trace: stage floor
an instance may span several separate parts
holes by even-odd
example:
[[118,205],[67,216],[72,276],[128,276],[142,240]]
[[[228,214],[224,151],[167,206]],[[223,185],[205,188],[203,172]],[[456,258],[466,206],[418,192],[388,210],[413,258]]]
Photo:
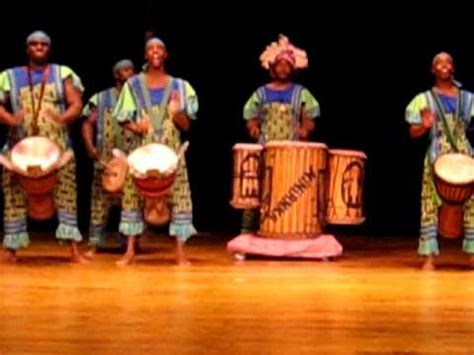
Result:
[[255,259],[237,262],[225,251],[225,243],[232,237],[204,235],[191,240],[188,250],[193,266],[179,267],[173,264],[173,241],[165,236],[154,236],[142,242],[143,252],[132,266],[122,270],[113,263],[120,255],[111,253],[98,255],[89,266],[72,265],[67,262],[67,248],[39,235],[28,250],[20,254],[20,263],[16,265],[0,265],[0,354],[212,354],[232,354],[409,353],[428,353],[473,354],[474,347],[474,272],[467,268],[467,258],[461,251],[459,242],[443,242],[439,269],[433,272],[420,271],[416,251],[417,238],[371,237],[338,238],[345,248],[343,258],[331,262]]

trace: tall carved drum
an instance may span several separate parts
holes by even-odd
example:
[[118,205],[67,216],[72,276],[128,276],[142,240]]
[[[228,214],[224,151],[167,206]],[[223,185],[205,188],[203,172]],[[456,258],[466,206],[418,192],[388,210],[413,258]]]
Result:
[[234,162],[232,190],[233,195],[230,203],[234,208],[247,209],[256,208],[260,206],[261,190],[260,182],[262,166],[262,158],[263,146],[258,144],[246,144],[238,143],[233,148]]
[[274,141],[266,144],[264,154],[263,187],[259,236],[266,238],[283,239],[303,239],[317,237],[321,232],[324,220],[325,202],[325,195],[324,191],[326,174],[327,156],[327,145],[320,143],[309,143],[289,141]]
[[365,219],[363,215],[363,191],[365,164],[367,157],[363,152],[350,150],[335,150],[329,150],[329,174],[327,190],[328,201],[327,205],[326,220],[328,224],[354,225],[363,223]]

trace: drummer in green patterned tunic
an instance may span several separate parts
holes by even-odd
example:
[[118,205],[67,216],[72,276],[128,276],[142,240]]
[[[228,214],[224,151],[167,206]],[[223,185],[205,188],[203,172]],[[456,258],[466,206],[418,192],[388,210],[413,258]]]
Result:
[[134,73],[134,65],[129,59],[123,59],[115,64],[113,68],[113,75],[115,79],[115,85],[92,96],[84,110],[84,114],[87,118],[82,124],[82,133],[87,153],[94,161],[94,175],[92,187],[91,215],[90,220],[89,243],[91,247],[87,255],[92,256],[98,248],[105,245],[105,227],[109,211],[112,204],[122,202],[119,196],[111,195],[104,191],[102,184],[103,164],[111,160],[113,148],[119,148],[126,153],[130,153],[130,147],[137,145],[132,142],[136,137],[129,131],[122,130],[118,123],[112,117],[112,113],[124,84]]
[[[453,79],[454,69],[454,63],[452,57],[448,54],[443,52],[435,56],[432,63],[432,71],[435,77],[435,86],[430,90],[419,94],[411,101],[406,110],[406,120],[410,125],[410,134],[414,139],[429,133],[430,143],[424,162],[421,199],[421,221],[418,253],[425,258],[422,268],[427,269],[435,269],[434,258],[439,255],[438,234],[438,212],[442,202],[436,190],[433,179],[433,165],[438,157],[443,154],[457,152],[472,156],[472,149],[466,135],[466,131],[474,115],[473,94],[459,88],[460,84]],[[470,262],[474,267],[474,205],[472,197],[464,206],[464,235],[463,248],[466,253],[470,255]]]
[[[265,49],[260,58],[263,67],[270,72],[272,81],[256,90],[245,105],[243,114],[246,121],[249,134],[261,144],[274,140],[307,140],[315,127],[315,120],[320,114],[320,108],[317,101],[308,89],[292,81],[295,71],[306,68],[308,64],[307,56],[304,51],[293,46],[286,37],[281,35],[278,42],[274,42]],[[258,210],[245,210],[243,216],[242,233],[256,232],[258,228]]]
[[[47,137],[57,144],[64,150],[72,147],[67,128],[68,124],[80,117],[82,110],[82,100],[81,96],[83,89],[80,79],[69,67],[48,63],[51,41],[48,35],[38,30],[27,37],[27,53],[30,61],[27,66],[13,68],[5,71],[0,77],[0,121],[10,126],[9,138],[4,150],[9,151],[20,139],[35,135]],[[59,170],[54,197],[59,223],[56,233],[56,238],[71,243],[71,261],[85,263],[86,259],[79,253],[78,243],[83,239],[77,225],[77,192],[75,170],[75,160],[73,159]],[[3,243],[9,261],[15,261],[17,250],[30,244],[27,230],[26,197],[15,175],[5,168],[3,172],[4,212],[4,227],[5,233]],[[7,102],[11,106],[12,114],[6,108]]]
[[[181,146],[181,131],[186,131],[190,128],[191,120],[195,120],[198,109],[198,100],[195,91],[187,81],[172,77],[165,70],[165,62],[167,55],[165,44],[159,38],[153,38],[147,41],[145,48],[145,57],[147,61],[144,71],[128,80],[123,89],[113,115],[127,129],[133,132],[140,137],[142,145],[154,142],[165,144],[177,152]],[[191,194],[185,160],[183,158],[180,162],[170,197],[171,209],[171,221],[169,225],[169,234],[176,237],[177,257],[177,262],[182,265],[189,264],[184,254],[184,244],[196,231],[192,222],[192,205]],[[132,259],[132,247],[129,242],[130,247],[125,255],[125,261]],[[121,228],[125,231],[129,226],[121,222]],[[137,216],[140,211],[136,210]]]

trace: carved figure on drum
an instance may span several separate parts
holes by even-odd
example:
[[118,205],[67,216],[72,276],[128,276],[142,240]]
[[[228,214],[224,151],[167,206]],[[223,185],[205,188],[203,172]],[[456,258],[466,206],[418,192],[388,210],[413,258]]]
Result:
[[115,81],[114,86],[93,95],[89,100],[82,115],[86,116],[82,126],[82,134],[86,150],[90,158],[94,160],[94,174],[92,188],[89,240],[90,248],[87,256],[92,256],[97,249],[105,245],[105,228],[110,208],[114,204],[120,204],[128,201],[121,199],[121,191],[114,193],[107,191],[103,185],[104,174],[110,173],[106,166],[114,157],[112,153],[114,148],[119,148],[128,155],[137,145],[137,136],[128,130],[123,130],[112,115],[112,113],[124,84],[135,73],[133,63],[127,59],[123,59],[115,64],[112,71]]
[[[75,160],[71,152],[71,142],[66,126],[81,116],[82,106],[81,94],[83,87],[79,78],[69,67],[48,63],[51,43],[50,36],[38,30],[27,37],[26,50],[29,59],[27,65],[8,69],[0,75],[0,121],[10,127],[8,142],[4,148],[3,190],[5,203],[4,208],[4,227],[5,233],[3,243],[9,261],[15,261],[17,250],[30,244],[27,229],[27,215],[41,219],[49,218],[57,212],[59,223],[56,232],[56,239],[71,242],[71,260],[77,262],[86,262],[78,248],[78,244],[82,239],[77,223]],[[41,206],[49,206],[47,212],[33,203],[34,190],[43,187],[51,182],[53,202]],[[51,158],[56,159],[67,151],[70,157],[63,167],[58,160],[51,162]],[[31,138],[40,135],[39,139],[26,141],[29,143],[22,144],[22,140]],[[28,167],[22,174],[18,169],[22,164]],[[24,192],[28,186],[33,187],[32,194]],[[42,161],[39,156],[40,151],[44,153]],[[45,178],[44,183],[40,180],[36,180],[37,177]],[[35,200],[40,203],[48,198]],[[16,155],[12,156],[12,150]]]
[[414,139],[428,134],[430,142],[424,161],[421,200],[421,223],[418,253],[425,258],[422,268],[429,269],[435,268],[434,258],[439,254],[438,234],[450,238],[464,236],[463,245],[463,250],[470,255],[470,263],[474,266],[474,205],[471,196],[474,181],[472,155],[472,149],[466,137],[466,130],[474,114],[472,93],[462,89],[460,84],[454,78],[455,67],[453,59],[448,53],[443,52],[435,56],[432,62],[432,70],[435,80],[434,88],[419,94],[411,101],[406,110],[406,120],[410,125],[410,134]]
[[[294,46],[287,37],[280,35],[278,42],[271,43],[260,56],[261,65],[269,71],[271,79],[269,83],[259,88],[254,92],[245,105],[243,114],[246,121],[249,134],[261,144],[276,140],[307,140],[315,127],[315,118],[321,114],[319,104],[309,90],[301,85],[293,82],[296,71],[306,68],[308,64],[306,52]],[[255,232],[258,228],[258,210],[245,210],[243,215],[242,232]]]
[[[178,152],[181,146],[181,131],[189,130],[191,121],[195,119],[198,108],[198,100],[195,91],[187,81],[170,76],[165,69],[165,61],[168,55],[165,44],[159,38],[153,38],[147,41],[145,48],[145,56],[147,63],[141,73],[129,79],[122,90],[119,100],[113,115],[127,129],[133,132],[139,137],[141,146],[153,143],[162,143],[170,147],[173,151]],[[169,234],[176,237],[177,245],[177,263],[182,264],[188,264],[183,249],[185,243],[196,231],[192,222],[192,207],[191,194],[185,160],[183,157],[179,164],[169,198],[160,210],[168,212],[168,203],[171,209],[171,219],[169,225]],[[119,231],[127,235],[140,234],[143,228],[140,198],[135,190],[125,191],[125,198],[137,201],[134,210],[127,211],[130,222],[122,220]],[[126,255],[126,263],[131,259],[133,250],[129,249]]]

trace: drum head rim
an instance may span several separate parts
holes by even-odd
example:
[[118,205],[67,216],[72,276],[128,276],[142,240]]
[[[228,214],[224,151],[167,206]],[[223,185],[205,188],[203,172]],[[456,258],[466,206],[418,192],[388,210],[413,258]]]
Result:
[[272,141],[265,143],[264,147],[267,148],[277,147],[294,148],[313,148],[328,149],[327,145],[325,143],[319,142],[308,142],[296,141],[285,140],[281,141]]
[[59,145],[48,137],[40,136],[31,136],[22,139],[18,142],[12,147],[10,156],[10,160],[13,166],[17,172],[21,172],[24,176],[29,177],[28,171],[24,169],[18,163],[14,156],[21,157],[26,155],[16,152],[22,144],[23,146],[26,142],[35,141],[44,141],[52,147],[51,151],[57,154],[57,159],[43,170],[47,173],[36,177],[44,177],[45,175],[49,175],[48,170],[52,167],[61,159],[62,151]]
[[[171,167],[166,170],[161,172],[163,173],[167,172],[166,176],[173,174],[177,169],[178,168],[179,160],[178,156],[174,150],[168,146],[164,144],[158,143],[150,143],[137,148],[132,151],[127,157],[127,163],[131,170],[135,171],[142,175],[147,173],[141,173],[141,170],[136,168],[134,163],[133,165],[133,157],[138,151],[150,146],[157,146],[165,148],[165,150],[169,150],[173,155],[173,158],[174,156],[176,162],[175,167],[172,163],[170,166]],[[170,169],[172,167],[174,166],[174,167],[171,172]]]
[[[447,153],[439,156],[436,160],[433,165],[433,175],[438,179],[442,181],[447,184],[458,186],[468,186],[474,184],[474,159],[470,156],[466,154],[460,153]],[[466,179],[462,181],[456,182],[451,181],[444,176],[439,173],[439,167],[442,161],[449,156],[454,157],[463,157],[466,161],[470,160],[473,166],[473,174],[471,180],[466,180]]]
[[245,149],[250,150],[254,150],[258,151],[263,150],[263,146],[259,144],[243,143],[238,143],[233,146],[233,150]]
[[355,150],[337,149],[330,149],[329,151],[329,155],[338,156],[344,156],[357,157],[365,159],[367,159],[367,155],[362,151]]

